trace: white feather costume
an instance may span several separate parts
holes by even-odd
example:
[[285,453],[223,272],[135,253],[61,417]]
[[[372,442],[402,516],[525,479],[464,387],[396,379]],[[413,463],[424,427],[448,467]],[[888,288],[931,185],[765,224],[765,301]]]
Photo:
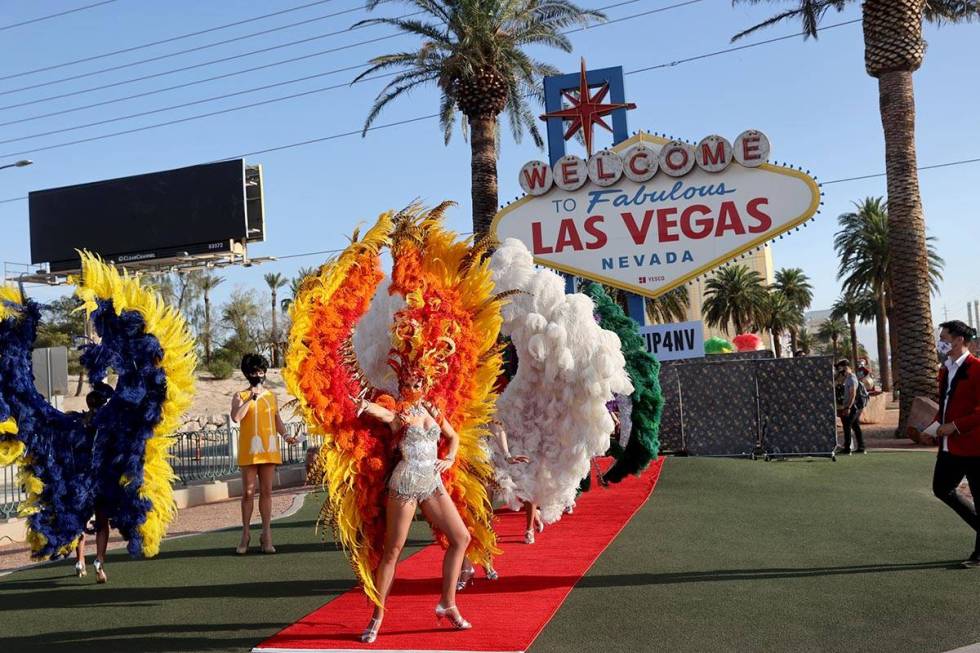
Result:
[[503,310],[502,335],[510,337],[516,349],[519,362],[517,372],[498,401],[497,418],[504,424],[511,454],[530,456],[531,464],[508,465],[493,446],[499,489],[497,498],[517,510],[525,500],[538,503],[545,524],[559,520],[564,510],[574,504],[577,487],[590,470],[591,458],[606,452],[614,425],[605,405],[616,394],[628,395],[633,392],[617,334],[600,328],[595,319],[593,300],[582,294],[565,295],[565,281],[553,271],[535,268],[531,254],[520,240],[507,239],[490,259],[496,291],[519,290],[526,292],[513,296]]
[[353,336],[353,342],[357,358],[365,377],[372,386],[397,397],[398,383],[396,376],[388,363],[391,346],[391,331],[393,327],[395,314],[405,306],[405,300],[399,295],[389,295],[390,279],[386,277],[379,286],[368,311],[356,326]]

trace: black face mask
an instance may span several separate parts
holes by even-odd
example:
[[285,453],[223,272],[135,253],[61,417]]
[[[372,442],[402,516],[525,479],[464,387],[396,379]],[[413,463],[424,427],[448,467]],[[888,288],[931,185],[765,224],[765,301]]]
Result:
[[256,387],[260,385],[264,382],[265,377],[259,375],[253,374],[251,375],[246,375],[246,378],[252,387]]

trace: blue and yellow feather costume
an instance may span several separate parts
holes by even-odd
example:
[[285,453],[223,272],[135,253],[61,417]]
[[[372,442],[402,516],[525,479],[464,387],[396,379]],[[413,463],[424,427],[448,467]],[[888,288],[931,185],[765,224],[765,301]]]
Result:
[[70,554],[97,504],[128,543],[130,555],[151,557],[157,554],[166,529],[176,516],[172,486],[175,476],[167,454],[179,419],[192,400],[195,363],[194,341],[181,314],[164,304],[158,295],[142,286],[137,278],[122,272],[83,252],[81,278],[75,292],[101,341],[85,346],[81,359],[92,384],[103,379],[111,368],[119,377],[110,401],[90,415],[62,413],[47,403],[34,387],[31,356],[41,308],[12,287],[0,287],[0,465],[19,464],[19,478],[26,495],[18,513],[27,519],[29,544],[34,558],[58,558]]

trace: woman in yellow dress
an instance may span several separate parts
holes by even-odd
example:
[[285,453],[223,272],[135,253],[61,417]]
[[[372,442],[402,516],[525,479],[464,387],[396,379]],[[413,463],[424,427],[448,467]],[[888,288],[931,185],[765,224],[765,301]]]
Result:
[[291,444],[297,440],[287,436],[287,430],[280,416],[275,394],[263,386],[268,366],[266,359],[259,354],[248,354],[243,357],[241,369],[250,385],[249,389],[237,393],[232,397],[231,416],[233,421],[240,424],[238,447],[238,462],[241,470],[242,486],[241,510],[243,531],[236,553],[242,555],[247,554],[250,538],[250,524],[253,511],[256,480],[259,486],[259,509],[262,521],[261,548],[263,553],[275,553],[271,538],[271,494],[275,473],[275,466],[282,464],[278,436],[282,436]]

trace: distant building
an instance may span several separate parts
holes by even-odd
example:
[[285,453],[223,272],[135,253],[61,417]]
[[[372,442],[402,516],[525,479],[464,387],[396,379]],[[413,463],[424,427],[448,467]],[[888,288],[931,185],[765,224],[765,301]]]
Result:
[[[766,245],[760,251],[754,252],[742,259],[737,259],[735,263],[744,265],[758,273],[762,278],[764,283],[768,285],[774,283],[774,270],[772,252],[770,247]],[[710,271],[687,286],[690,302],[686,321],[703,321],[702,307],[704,301],[705,283]],[[704,333],[706,339],[717,336],[730,340],[736,336],[734,325],[729,325],[728,334],[717,328],[705,326]],[[761,333],[761,337],[765,348],[772,348],[772,341],[769,333]]]
[[829,310],[823,310],[811,311],[804,313],[805,328],[812,334],[815,334],[823,323],[829,321],[832,311],[828,309]]

